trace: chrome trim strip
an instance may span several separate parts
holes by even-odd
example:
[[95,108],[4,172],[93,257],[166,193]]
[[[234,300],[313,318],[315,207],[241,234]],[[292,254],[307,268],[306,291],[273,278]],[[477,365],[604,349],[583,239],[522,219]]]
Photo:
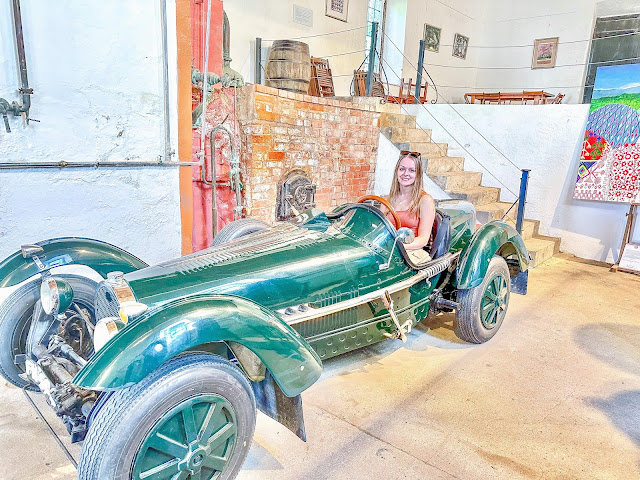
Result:
[[[337,313],[343,310],[356,307],[379,299],[386,291],[391,294],[410,287],[421,281],[432,277],[448,268],[455,258],[459,256],[461,252],[448,253],[427,267],[421,270],[414,276],[385,288],[380,289],[364,295],[320,308],[315,308],[310,304],[303,304],[302,307],[307,311],[298,311],[299,306],[283,308],[275,312],[289,325],[293,325],[328,315]],[[294,313],[285,313],[288,310]]]

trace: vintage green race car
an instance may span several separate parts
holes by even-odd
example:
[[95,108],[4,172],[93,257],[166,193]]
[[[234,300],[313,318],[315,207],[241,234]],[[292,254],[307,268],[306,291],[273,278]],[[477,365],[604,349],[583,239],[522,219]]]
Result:
[[480,343],[492,338],[504,320],[511,290],[526,294],[529,257],[520,234],[499,220],[475,230],[475,211],[468,202],[446,203],[438,210],[429,260],[415,265],[402,244],[412,239],[410,229],[396,229],[374,204],[360,203],[342,205],[329,214],[312,209],[274,227],[249,218],[234,222],[221,231],[214,247],[152,267],[121,249],[99,241],[77,238],[59,238],[26,246],[0,263],[0,375],[25,390],[39,390],[67,427],[73,441],[84,441],[77,471],[80,479],[228,479],[236,476],[250,447],[257,407],[305,439],[301,393],[319,379],[323,360],[389,338],[405,340],[412,327],[433,312],[455,310],[455,333],[467,342]]

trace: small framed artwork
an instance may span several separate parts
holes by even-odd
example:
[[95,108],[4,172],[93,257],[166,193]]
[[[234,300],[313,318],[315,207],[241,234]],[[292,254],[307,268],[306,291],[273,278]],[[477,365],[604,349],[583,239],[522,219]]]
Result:
[[459,58],[464,59],[466,58],[467,51],[469,43],[469,38],[460,34],[456,33],[454,37],[453,46],[453,50],[452,55]]
[[424,47],[426,51],[437,52],[439,51],[440,40],[441,36],[441,28],[436,27],[428,24],[424,24]]
[[326,0],[326,16],[340,20],[347,23],[348,0]]
[[535,40],[534,47],[532,65],[532,69],[543,68],[551,68],[555,67],[558,43],[558,37],[551,37],[553,38],[537,39]]

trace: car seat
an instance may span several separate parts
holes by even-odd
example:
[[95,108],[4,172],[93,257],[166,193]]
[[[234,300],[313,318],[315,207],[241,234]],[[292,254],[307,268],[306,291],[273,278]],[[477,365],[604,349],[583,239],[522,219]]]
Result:
[[448,252],[450,240],[450,217],[439,210],[436,210],[432,232],[433,241],[428,249],[429,254],[433,260],[438,258]]

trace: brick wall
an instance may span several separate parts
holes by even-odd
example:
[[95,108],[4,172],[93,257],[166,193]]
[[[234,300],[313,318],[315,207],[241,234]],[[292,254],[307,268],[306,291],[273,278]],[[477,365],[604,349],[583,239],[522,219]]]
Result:
[[380,114],[367,105],[358,105],[347,102],[292,93],[260,85],[250,85],[240,90],[238,97],[238,118],[241,134],[241,161],[247,215],[271,222],[275,220],[277,191],[284,175],[292,169],[303,169],[317,188],[315,199],[318,207],[326,211],[337,205],[355,200],[362,195],[373,192]]

